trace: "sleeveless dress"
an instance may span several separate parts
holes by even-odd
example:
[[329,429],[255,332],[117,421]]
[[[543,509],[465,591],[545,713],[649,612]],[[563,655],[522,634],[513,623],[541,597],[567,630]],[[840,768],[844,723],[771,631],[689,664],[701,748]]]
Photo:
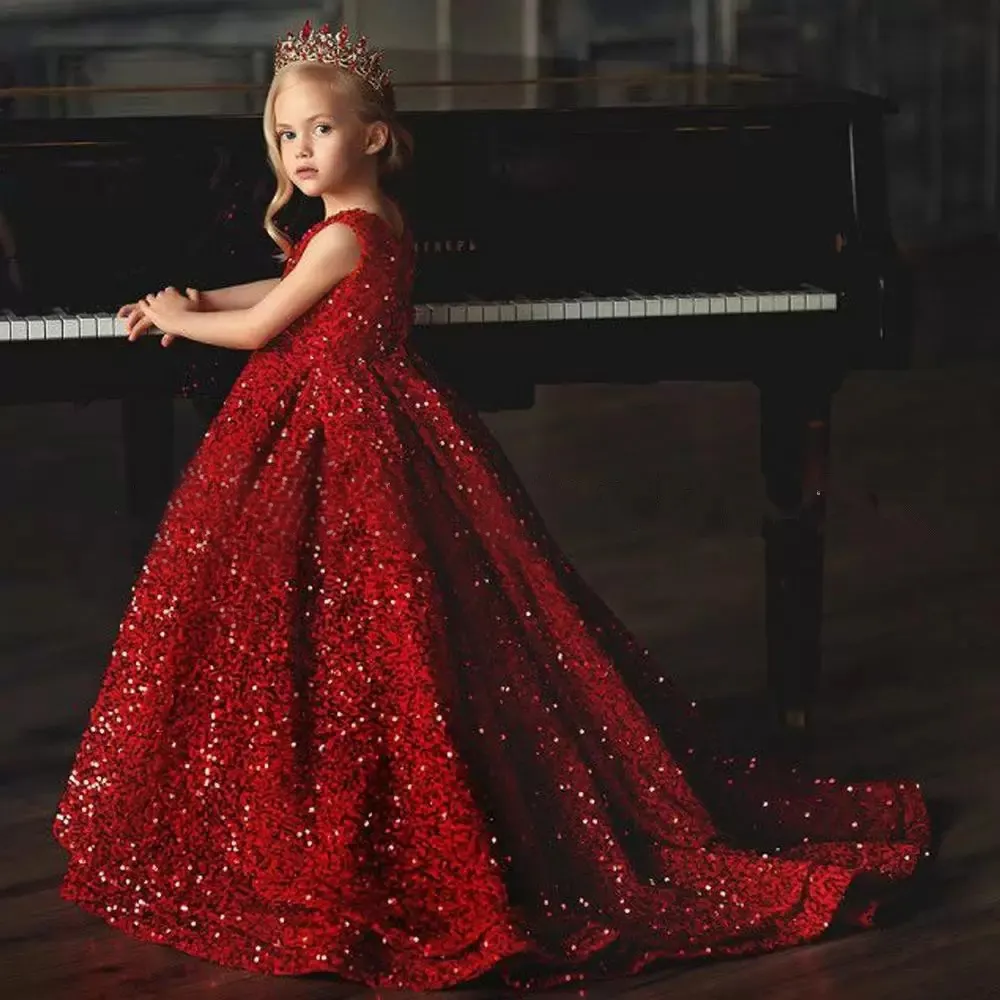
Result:
[[491,971],[523,988],[630,974],[658,960],[759,953],[816,939],[837,917],[867,924],[887,888],[911,876],[930,848],[929,818],[919,786],[909,782],[850,783],[810,778],[764,762],[725,757],[697,713],[561,554],[486,426],[438,381],[408,346],[414,249],[378,216],[351,209],[312,227],[289,256],[290,270],[315,232],[336,221],[354,229],[362,250],[355,270],[288,329],[251,357],[169,503],[130,600],[53,827],[70,860],[62,895],[128,934],[225,965],[275,974],[331,973],[376,987],[431,989],[467,982]]

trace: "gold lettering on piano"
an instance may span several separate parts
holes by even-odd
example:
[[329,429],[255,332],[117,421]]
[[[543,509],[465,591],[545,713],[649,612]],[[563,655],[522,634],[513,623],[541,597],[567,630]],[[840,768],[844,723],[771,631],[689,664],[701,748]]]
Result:
[[422,254],[461,253],[477,252],[477,243],[471,239],[441,239],[437,240],[415,240],[414,247],[416,252]]

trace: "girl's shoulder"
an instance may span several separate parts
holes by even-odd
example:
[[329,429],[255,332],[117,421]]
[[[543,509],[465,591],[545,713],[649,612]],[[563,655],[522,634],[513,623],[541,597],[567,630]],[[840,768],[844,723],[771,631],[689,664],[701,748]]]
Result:
[[346,226],[353,231],[365,254],[382,245],[396,248],[402,247],[407,241],[407,226],[401,212],[396,208],[397,220],[392,220],[382,215],[365,208],[348,208],[335,213],[311,226],[302,236],[292,249],[291,259],[297,259],[309,243],[318,233],[335,224]]

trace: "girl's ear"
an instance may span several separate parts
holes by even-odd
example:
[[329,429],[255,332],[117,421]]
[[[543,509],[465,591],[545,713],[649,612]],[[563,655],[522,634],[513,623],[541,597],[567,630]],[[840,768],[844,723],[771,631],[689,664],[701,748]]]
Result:
[[387,145],[389,141],[389,129],[386,123],[382,122],[374,122],[369,125],[365,152],[369,155],[375,155],[382,151]]

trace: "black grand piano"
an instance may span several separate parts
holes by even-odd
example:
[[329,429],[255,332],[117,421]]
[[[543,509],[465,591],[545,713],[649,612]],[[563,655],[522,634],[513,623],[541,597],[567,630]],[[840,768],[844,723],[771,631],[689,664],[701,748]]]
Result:
[[[481,409],[531,406],[535,385],[574,382],[652,383],[670,379],[747,379],[760,387],[762,458],[769,508],[764,515],[769,683],[780,728],[796,733],[809,729],[820,662],[824,500],[832,394],[850,369],[903,366],[908,354],[907,290],[888,220],[882,124],[891,106],[877,97],[756,74],[699,71],[658,76],[627,92],[596,79],[534,84],[531,101],[516,107],[404,113],[419,150],[415,166],[397,192],[409,215],[419,254],[413,333],[420,352]],[[127,344],[113,315],[120,304],[167,285],[213,288],[276,274],[274,247],[259,226],[272,188],[257,116],[240,117],[50,118],[0,120],[0,213],[19,261],[0,293],[0,402],[121,399],[130,509],[138,523],[155,524],[172,484],[172,398],[183,391],[217,403],[246,358],[184,342],[165,352],[156,340]],[[314,205],[293,203],[283,221],[295,236],[318,217]]]

